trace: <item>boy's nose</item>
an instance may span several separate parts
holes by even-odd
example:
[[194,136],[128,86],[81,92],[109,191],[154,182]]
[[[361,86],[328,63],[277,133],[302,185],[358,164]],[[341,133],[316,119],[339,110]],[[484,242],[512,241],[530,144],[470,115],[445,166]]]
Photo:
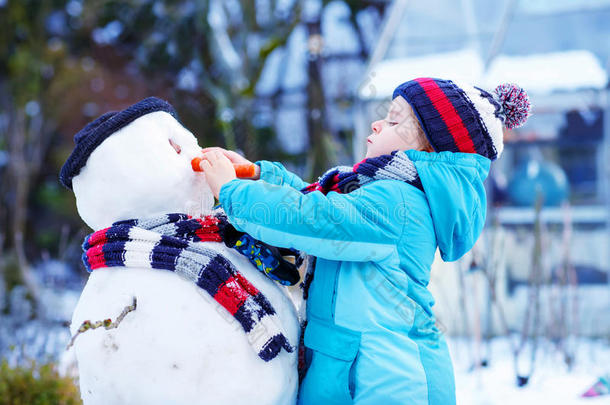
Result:
[[379,134],[377,133],[381,132],[382,128],[381,120],[380,120],[373,122],[371,125],[372,130],[375,134]]

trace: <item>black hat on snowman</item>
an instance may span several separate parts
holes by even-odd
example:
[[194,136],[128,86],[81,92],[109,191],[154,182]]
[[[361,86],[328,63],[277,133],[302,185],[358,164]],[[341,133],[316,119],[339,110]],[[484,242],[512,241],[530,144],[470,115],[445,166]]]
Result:
[[167,112],[177,119],[177,114],[172,105],[161,99],[154,97],[149,97],[120,111],[107,112],[88,124],[74,136],[75,147],[61,169],[59,178],[61,183],[67,188],[72,190],[72,179],[79,174],[81,170],[85,165],[92,152],[106,139],[135,120],[147,114],[160,111]]

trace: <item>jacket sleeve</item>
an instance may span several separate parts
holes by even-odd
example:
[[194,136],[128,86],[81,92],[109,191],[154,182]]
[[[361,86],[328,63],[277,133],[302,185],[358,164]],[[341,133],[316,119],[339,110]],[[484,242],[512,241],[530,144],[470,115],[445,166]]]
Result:
[[253,181],[234,179],[222,186],[219,196],[219,200],[230,221],[237,229],[248,233],[257,239],[275,246],[294,248],[319,257],[331,260],[354,261],[382,261],[396,253],[396,246],[402,234],[408,208],[403,202],[401,187],[409,185],[393,180],[379,180],[348,194],[342,194],[331,192],[325,195],[319,191],[303,194],[289,185],[271,184],[265,181]]
[[261,160],[254,163],[260,166],[260,179],[269,183],[279,185],[286,184],[298,190],[299,190],[309,185],[295,174],[287,170],[281,163]]

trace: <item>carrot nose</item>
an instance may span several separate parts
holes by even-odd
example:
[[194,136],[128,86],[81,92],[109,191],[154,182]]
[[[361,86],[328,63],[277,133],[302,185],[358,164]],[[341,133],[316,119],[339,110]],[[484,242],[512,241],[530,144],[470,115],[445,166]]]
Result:
[[236,177],[241,178],[250,178],[254,177],[255,173],[255,164],[233,164],[236,173]]
[[[249,178],[254,177],[255,173],[255,164],[233,164],[236,173],[236,177],[241,178]],[[202,172],[202,169],[200,167],[200,163],[204,159],[200,157],[196,157],[191,160],[192,170],[198,172]]]
[[203,159],[200,157],[196,157],[191,160],[191,163],[193,171],[200,172],[202,172],[202,169],[200,168],[200,164]]

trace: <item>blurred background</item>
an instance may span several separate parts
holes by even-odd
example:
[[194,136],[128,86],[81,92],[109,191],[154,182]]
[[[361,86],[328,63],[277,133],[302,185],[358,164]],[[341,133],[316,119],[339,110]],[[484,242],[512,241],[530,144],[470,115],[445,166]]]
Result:
[[[172,102],[185,126],[197,136],[200,146],[219,146],[239,151],[251,160],[277,160],[310,182],[334,164],[351,164],[363,159],[371,122],[385,116],[394,86],[419,76],[461,79],[491,91],[502,82],[516,82],[529,92],[534,113],[524,127],[505,133],[505,149],[486,181],[489,199],[488,223],[474,250],[454,264],[436,260],[431,277],[439,325],[449,337],[457,380],[459,404],[553,403],[557,404],[608,403],[610,384],[610,111],[608,77],[610,69],[610,0],[332,0],[192,0],[174,1],[0,0],[0,360],[0,404],[3,396],[2,380],[34,385],[28,374],[51,379],[76,375],[64,350],[70,338],[67,326],[87,276],[80,260],[82,240],[90,231],[78,217],[72,193],[59,185],[58,171],[73,148],[73,135],[103,112],[121,109],[152,94]],[[78,395],[68,388],[61,395]]]

